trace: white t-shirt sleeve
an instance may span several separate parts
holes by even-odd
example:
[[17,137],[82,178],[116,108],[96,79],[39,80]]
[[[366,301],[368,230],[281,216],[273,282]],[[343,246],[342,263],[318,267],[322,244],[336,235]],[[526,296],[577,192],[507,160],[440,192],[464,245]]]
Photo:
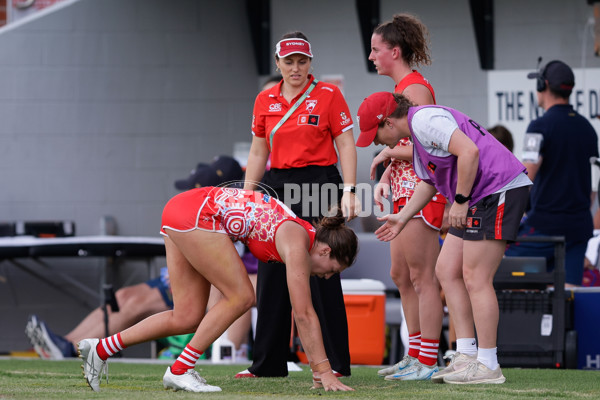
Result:
[[414,114],[412,121],[412,127],[413,133],[416,138],[423,146],[428,153],[437,156],[444,157],[450,154],[448,151],[449,142],[453,132],[458,128],[457,122],[449,111],[436,107],[429,107],[421,109]]

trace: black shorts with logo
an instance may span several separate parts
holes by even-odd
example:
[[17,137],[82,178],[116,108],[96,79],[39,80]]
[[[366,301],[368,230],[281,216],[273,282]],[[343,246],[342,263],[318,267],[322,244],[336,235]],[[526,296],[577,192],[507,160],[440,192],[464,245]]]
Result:
[[450,228],[448,233],[466,240],[499,240],[514,241],[517,236],[520,222],[523,216],[524,212],[529,196],[529,186],[525,186],[493,194],[485,197],[469,208],[467,215],[467,223],[464,229]]

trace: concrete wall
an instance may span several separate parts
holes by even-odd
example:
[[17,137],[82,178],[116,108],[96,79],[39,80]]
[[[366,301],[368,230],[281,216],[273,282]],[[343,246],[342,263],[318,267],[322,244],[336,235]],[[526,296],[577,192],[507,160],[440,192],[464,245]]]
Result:
[[[83,0],[69,2],[68,6],[44,12],[37,18],[0,30],[0,206],[0,221],[23,220],[75,220],[78,235],[99,234],[101,216],[110,215],[116,218],[119,235],[158,235],[162,207],[176,192],[172,182],[187,176],[196,163],[222,153],[231,154],[231,143],[249,136],[250,108],[258,87],[243,1],[231,0],[209,2],[190,0]],[[61,292],[80,291],[61,281],[62,288],[52,288],[5,261],[0,263],[0,351],[28,348],[23,332],[28,313],[38,313],[58,333],[64,334],[92,308]],[[98,288],[100,260],[75,260],[51,259],[45,261],[93,289]],[[119,287],[148,279],[146,268],[130,264],[115,277]],[[27,262],[34,271],[51,276],[51,272],[36,264]]]
[[[12,29],[0,30],[0,164],[0,220],[25,219],[75,219],[78,234],[97,234],[102,215],[114,215],[122,235],[156,235],[163,205],[175,192],[173,180],[184,177],[195,164],[220,153],[231,154],[233,141],[250,141],[249,128],[251,108],[260,80],[255,67],[244,0],[226,0],[222,2],[147,0],[82,0]],[[591,55],[592,38],[587,39],[587,49],[582,49],[585,25],[592,9],[582,1],[515,1],[495,2],[496,69],[534,69],[539,54],[547,60],[560,57],[575,67],[600,67],[599,58],[582,59],[582,54]],[[407,2],[381,0],[382,21],[401,11],[416,13],[430,27],[433,64],[421,70],[435,87],[439,103],[456,107],[485,123],[487,113],[486,72],[480,69],[467,0]],[[341,74],[345,79],[345,95],[354,114],[363,98],[372,92],[394,88],[391,79],[367,73],[355,7],[349,2],[308,0],[299,8],[296,2],[272,1],[272,43],[289,30],[302,29],[314,43],[314,75]],[[374,148],[360,149],[359,181],[368,181],[367,169]]]
[[[232,142],[252,140],[249,131],[252,103],[263,78],[256,71],[244,1],[150,0],[65,0],[66,6],[44,11],[40,17],[0,30],[0,221],[50,219],[75,220],[78,235],[97,235],[102,216],[114,215],[121,235],[157,235],[163,204],[176,193],[172,181],[186,176],[196,163],[220,154],[232,154]],[[592,11],[584,0],[504,0],[495,2],[495,61],[497,69],[534,69],[539,55],[548,60],[559,57],[575,68],[600,66],[600,59],[592,57],[592,42],[587,24]],[[439,103],[458,108],[485,124],[487,113],[486,71],[480,70],[468,0],[438,0],[414,1],[381,0],[381,20],[388,20],[396,12],[416,13],[430,29],[433,65],[420,70],[434,85]],[[341,74],[345,79],[344,92],[354,116],[362,99],[374,91],[394,89],[392,79],[367,73],[354,2],[340,0],[272,1],[272,44],[285,32],[298,29],[306,33],[314,46],[314,75]],[[52,318],[57,331],[63,334],[91,308],[78,305],[71,299],[34,281],[4,261],[0,265],[0,350],[28,347],[22,334],[27,314],[42,311],[42,317]],[[359,149],[359,182],[368,182],[368,170],[375,148]],[[97,269],[82,273],[66,261],[57,266],[75,274],[93,288],[97,281]],[[120,277],[119,282],[128,284],[147,279],[144,268],[133,271],[134,277]],[[22,296],[33,290],[37,296]]]
[[0,34],[0,178],[4,188],[0,195],[0,219],[71,219],[76,221],[78,235],[98,234],[100,217],[113,214],[123,235],[157,235],[162,207],[175,192],[173,180],[187,176],[196,163],[223,152],[231,154],[231,143],[248,135],[249,112],[256,89],[256,73],[248,34],[229,35],[227,26],[246,33],[248,29],[244,8],[235,0],[215,2],[143,0],[83,0]]

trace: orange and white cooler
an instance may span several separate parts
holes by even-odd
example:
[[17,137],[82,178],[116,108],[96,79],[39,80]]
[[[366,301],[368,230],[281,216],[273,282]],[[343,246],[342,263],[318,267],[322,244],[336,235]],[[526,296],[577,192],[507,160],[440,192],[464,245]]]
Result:
[[381,281],[370,279],[342,279],[341,281],[348,321],[349,339],[349,345],[351,364],[382,365],[385,349],[385,286]]

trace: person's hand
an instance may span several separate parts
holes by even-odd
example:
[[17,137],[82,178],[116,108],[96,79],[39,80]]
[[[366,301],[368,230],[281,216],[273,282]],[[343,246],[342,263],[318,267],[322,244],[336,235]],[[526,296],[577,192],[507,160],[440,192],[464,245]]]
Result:
[[317,373],[313,373],[313,385],[310,389],[316,389],[323,388],[327,391],[355,391],[352,388],[344,384],[340,381],[337,378],[330,369],[328,372]]
[[377,166],[381,163],[383,163],[384,167],[387,167],[391,158],[392,157],[387,156],[387,149],[385,149],[380,152],[374,158],[370,167],[370,178],[371,180],[375,180],[376,176],[376,172]]
[[463,229],[466,225],[466,219],[469,207],[468,202],[461,204],[454,202],[450,208],[448,216],[448,221],[451,227],[459,229]]
[[376,186],[374,190],[374,200],[375,204],[379,207],[379,209],[383,211],[384,208],[383,203],[383,199],[388,197],[390,192],[390,185],[387,183],[383,182],[379,182]]
[[342,211],[343,216],[349,221],[353,219],[358,216],[361,211],[361,203],[355,193],[349,192],[344,192],[341,203]]
[[446,238],[445,237],[450,227],[449,216],[450,204],[446,202],[444,209],[443,219],[442,222],[442,226],[439,233],[442,238]]
[[405,226],[406,222],[401,221],[399,214],[389,214],[378,218],[379,221],[385,221],[385,224],[378,228],[375,232],[377,239],[388,242],[395,238],[402,230]]

